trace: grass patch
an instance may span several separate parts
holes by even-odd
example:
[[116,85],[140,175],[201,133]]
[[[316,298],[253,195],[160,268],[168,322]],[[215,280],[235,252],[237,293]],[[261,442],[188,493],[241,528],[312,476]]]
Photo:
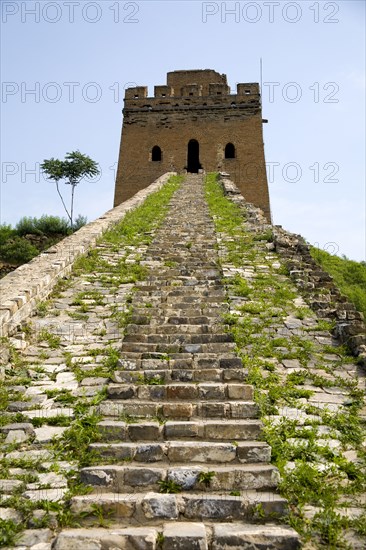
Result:
[[310,251],[313,258],[322,268],[332,276],[337,286],[340,290],[355,306],[358,311],[362,312],[366,320],[366,262],[357,262],[349,259],[345,256],[341,257],[332,255],[325,251],[317,248],[311,247]]

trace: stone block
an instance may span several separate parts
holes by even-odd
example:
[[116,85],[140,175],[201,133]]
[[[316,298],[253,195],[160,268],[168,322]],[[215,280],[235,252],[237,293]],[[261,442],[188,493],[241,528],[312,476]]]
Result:
[[199,399],[219,400],[217,401],[225,400],[226,395],[225,394],[225,386],[217,384],[201,384],[199,387]]
[[171,385],[167,386],[167,399],[197,399],[198,395],[198,388],[194,385],[191,384],[187,385]]
[[208,462],[212,463],[217,462],[224,463],[233,461],[236,457],[236,447],[230,444],[220,443],[213,444],[207,443],[198,443],[183,442],[175,443],[171,442],[169,446],[168,451],[168,459],[173,462],[200,462],[204,463]]
[[98,423],[98,429],[101,436],[105,440],[115,440],[124,441],[126,438],[127,428],[127,424],[122,421],[113,421],[105,420],[107,421],[102,421]]
[[231,524],[226,524],[214,525],[213,530],[213,537],[212,550],[242,550],[246,548],[250,549],[273,548],[277,550],[295,550],[300,548],[299,537],[296,531],[288,527],[278,526],[273,524],[269,525]]
[[163,534],[164,538],[163,545],[163,550],[207,550],[208,548],[206,536],[206,531],[204,526],[202,523],[184,522],[175,522],[164,525]]
[[193,413],[193,408],[192,404],[188,403],[176,403],[172,404],[163,404],[163,413],[164,417],[169,418],[191,418]]
[[233,358],[221,358],[219,362],[220,368],[227,369],[232,369],[236,368],[238,369],[243,368],[242,362],[240,358],[236,357],[231,357]]
[[165,438],[170,439],[176,439],[193,438],[202,437],[203,433],[203,427],[200,423],[190,422],[185,422],[187,423],[167,421],[164,427],[164,434]]
[[123,400],[128,399],[135,397],[136,391],[135,387],[131,385],[116,385],[110,384],[107,389],[108,395],[110,399],[119,399]]
[[131,498],[130,496],[119,493],[104,493],[106,494],[98,493],[100,494],[95,494],[76,496],[71,499],[71,511],[78,514],[83,512],[88,513],[92,516],[95,511],[95,505],[99,506],[108,516],[120,519],[125,518],[130,518],[134,515],[136,508],[136,498]]
[[133,487],[143,486],[156,485],[163,479],[164,475],[164,470],[160,469],[140,468],[126,468],[124,475],[124,484]]
[[231,399],[244,400],[248,401],[253,399],[253,388],[251,385],[237,384],[229,384],[227,385],[228,397]]
[[238,458],[241,463],[263,463],[270,462],[271,456],[271,450],[270,446],[263,442],[239,442],[237,445],[237,454]]
[[199,518],[213,520],[224,520],[228,521],[242,517],[243,513],[242,500],[238,497],[228,497],[212,496],[208,494],[203,499],[196,496],[187,496],[183,497],[185,505],[184,516],[189,519],[197,519]]
[[133,441],[139,441],[143,440],[150,441],[156,441],[161,439],[161,433],[162,427],[156,422],[152,422],[150,423],[146,422],[142,424],[132,424],[128,425],[128,434],[129,438]]
[[166,519],[178,519],[178,508],[175,495],[153,493],[149,493],[142,499],[142,509],[144,514],[147,519],[153,519],[157,518]]
[[82,483],[87,485],[98,486],[104,487],[113,485],[114,480],[114,476],[112,471],[109,472],[102,468],[96,468],[98,467],[92,468],[82,468],[80,475]]
[[181,468],[169,469],[167,475],[167,479],[173,481],[182,487],[182,490],[186,491],[191,489],[195,486],[198,481],[198,477],[203,468],[199,467],[193,468],[189,467],[179,467]]
[[144,444],[137,447],[134,459],[139,462],[154,462],[163,460],[165,456],[162,445],[156,444]]
[[81,547],[84,550],[104,550],[108,549],[121,550],[156,550],[156,543],[157,533],[156,529],[148,527],[131,527],[126,529],[100,529],[96,528],[80,529],[68,529],[61,532],[55,541],[53,550],[80,550]]

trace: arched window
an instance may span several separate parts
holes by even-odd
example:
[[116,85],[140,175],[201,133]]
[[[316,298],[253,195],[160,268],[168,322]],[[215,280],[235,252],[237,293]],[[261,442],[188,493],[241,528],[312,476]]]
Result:
[[152,155],[151,157],[152,161],[156,162],[157,161],[161,161],[162,159],[162,152],[159,146],[154,146],[152,149]]
[[225,148],[225,159],[231,159],[235,158],[236,154],[235,153],[235,147],[232,143],[228,143]]

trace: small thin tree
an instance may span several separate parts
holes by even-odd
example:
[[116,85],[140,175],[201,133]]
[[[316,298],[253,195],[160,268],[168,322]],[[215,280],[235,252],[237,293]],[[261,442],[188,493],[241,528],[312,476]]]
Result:
[[[74,194],[76,186],[78,185],[83,178],[99,175],[100,171],[99,171],[97,163],[87,156],[78,151],[74,151],[65,155],[65,159],[64,161],[52,158],[44,161],[41,165],[41,168],[49,180],[55,181],[57,191],[59,195],[66,213],[70,222],[71,229],[73,229]],[[66,205],[60,190],[59,185],[60,180],[65,180],[65,184],[71,185],[71,196],[70,211]]]

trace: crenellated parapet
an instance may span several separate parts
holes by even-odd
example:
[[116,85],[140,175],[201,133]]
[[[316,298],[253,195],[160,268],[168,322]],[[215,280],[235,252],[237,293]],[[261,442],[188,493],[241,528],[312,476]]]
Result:
[[220,75],[214,71],[208,70],[201,71],[179,71],[172,73],[168,73],[167,85],[154,86],[154,97],[148,97],[148,88],[143,86],[128,88],[125,93],[124,111],[125,115],[135,111],[168,110],[185,110],[189,107],[203,110],[214,107],[223,109],[232,108],[246,109],[255,107],[260,108],[260,92],[258,83],[237,83],[236,88],[236,93],[232,94],[225,75]]

